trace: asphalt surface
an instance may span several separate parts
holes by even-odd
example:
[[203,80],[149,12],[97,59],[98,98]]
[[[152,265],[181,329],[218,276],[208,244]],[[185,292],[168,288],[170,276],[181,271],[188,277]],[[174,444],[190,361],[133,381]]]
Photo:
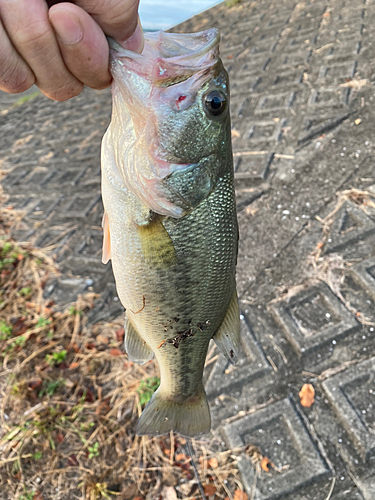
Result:
[[[214,423],[228,446],[255,444],[276,466],[258,477],[248,456],[241,457],[240,466],[243,482],[250,498],[257,500],[375,500],[375,210],[368,193],[375,194],[374,137],[374,86],[375,6],[372,1],[344,0],[297,2],[265,0],[256,2],[244,1],[230,8],[224,3],[176,27],[177,31],[198,31],[216,25],[222,32],[221,54],[231,77],[231,104],[240,242],[238,266],[238,285],[242,314],[243,357],[234,369],[220,357],[207,368],[206,383]],[[24,224],[16,236],[54,249],[63,276],[47,286],[46,293],[62,304],[73,300],[77,294],[92,289],[103,294],[98,307],[93,310],[91,321],[117,316],[123,309],[117,298],[110,266],[101,265],[100,140],[110,119],[111,93],[86,90],[78,97],[65,103],[54,103],[30,90],[26,101],[0,94],[0,169],[9,171],[2,183],[9,196],[8,205],[25,210]],[[308,408],[301,405],[299,393],[304,383],[311,383],[316,391],[314,404]]]

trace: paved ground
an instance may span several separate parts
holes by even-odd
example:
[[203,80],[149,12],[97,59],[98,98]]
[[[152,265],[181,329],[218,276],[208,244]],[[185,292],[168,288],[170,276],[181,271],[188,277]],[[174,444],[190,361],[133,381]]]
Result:
[[[243,357],[236,369],[229,368],[222,358],[211,364],[205,378],[215,423],[229,446],[255,443],[280,470],[262,474],[254,484],[255,473],[247,457],[242,457],[241,468],[245,488],[257,500],[334,500],[375,499],[375,211],[370,198],[353,189],[375,193],[374,149],[375,137],[374,78],[375,2],[358,0],[308,1],[304,2],[264,0],[255,2],[245,1],[230,8],[223,4],[178,26],[181,31],[197,31],[214,25],[222,30],[222,56],[231,76],[233,135],[240,230],[238,281],[242,309]],[[19,238],[32,239],[40,246],[53,246],[64,276],[58,282],[52,283],[47,292],[62,303],[88,288],[103,292],[101,305],[94,311],[92,319],[106,318],[121,312],[109,266],[100,264],[102,210],[99,185],[99,143],[110,116],[110,93],[89,91],[66,103],[53,103],[31,91],[27,103],[0,95],[0,168],[11,170],[2,182],[11,199],[6,203],[26,211],[25,227],[19,232]],[[298,394],[304,382],[314,384],[317,399],[311,408],[302,408]],[[349,195],[340,198],[336,193],[351,189]]]

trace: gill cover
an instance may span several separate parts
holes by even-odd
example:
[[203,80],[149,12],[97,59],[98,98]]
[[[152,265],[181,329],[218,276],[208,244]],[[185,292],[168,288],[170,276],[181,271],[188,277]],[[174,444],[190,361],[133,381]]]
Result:
[[[112,75],[113,110],[111,124],[103,140],[103,148],[111,166],[109,174],[137,197],[143,205],[157,214],[179,218],[187,213],[211,193],[217,179],[212,171],[214,147],[216,147],[219,124],[213,122],[213,131],[209,130],[210,122],[206,127],[205,134],[208,151],[198,151],[189,157],[190,152],[194,150],[194,144],[183,144],[189,142],[186,138],[194,126],[194,114],[190,108],[197,107],[196,113],[209,123],[202,102],[197,96],[204,86],[209,85],[217,68],[221,63],[218,57],[219,32],[215,28],[195,34],[173,34],[158,32],[145,35],[145,47],[142,55],[124,49],[114,41],[109,38],[111,61],[110,67]],[[211,91],[206,106],[215,108],[212,113],[213,117],[220,103]],[[224,92],[227,86],[223,82]]]

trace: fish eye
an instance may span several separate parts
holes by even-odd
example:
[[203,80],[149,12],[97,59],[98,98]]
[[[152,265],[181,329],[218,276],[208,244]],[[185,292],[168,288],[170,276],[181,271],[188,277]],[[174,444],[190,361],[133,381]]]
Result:
[[221,91],[213,90],[206,94],[204,98],[204,105],[207,112],[213,116],[217,116],[223,113],[226,108],[227,100],[226,102],[226,97]]

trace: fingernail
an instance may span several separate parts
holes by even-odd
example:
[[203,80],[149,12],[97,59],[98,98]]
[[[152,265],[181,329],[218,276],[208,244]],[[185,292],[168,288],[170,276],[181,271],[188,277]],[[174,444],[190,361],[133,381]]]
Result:
[[72,45],[78,43],[83,37],[83,30],[81,25],[78,19],[73,15],[71,13],[65,12],[60,9],[58,15],[50,16],[52,17],[51,21],[58,37],[64,45]]
[[136,28],[132,36],[125,41],[120,44],[125,48],[125,49],[140,53],[143,51],[144,43],[144,39],[143,30],[139,20]]

